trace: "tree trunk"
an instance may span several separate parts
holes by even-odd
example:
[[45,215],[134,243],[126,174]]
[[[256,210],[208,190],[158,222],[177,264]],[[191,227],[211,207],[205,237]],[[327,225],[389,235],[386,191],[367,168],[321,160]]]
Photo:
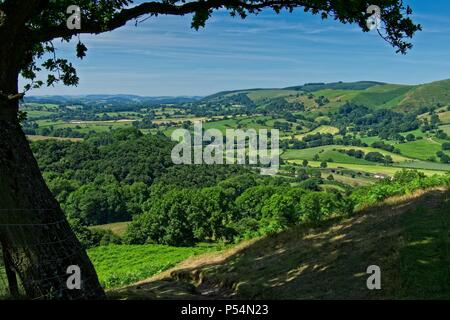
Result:
[[[0,100],[0,241],[5,244],[4,248],[13,268],[19,277],[26,293],[29,298],[54,299],[99,299],[104,298],[104,292],[100,285],[95,271],[85,251],[80,244],[70,227],[59,205],[45,183],[30,148],[27,140],[17,120],[18,102],[9,100],[3,96]],[[0,93],[12,93],[17,92],[17,74],[11,78],[0,69]],[[68,277],[67,268],[72,265],[77,265],[81,271],[81,289],[70,290],[67,286]]]
[[18,298],[19,296],[19,288],[17,280],[17,278],[11,258],[8,250],[5,250],[6,244],[1,244],[2,246],[2,251],[3,261],[5,272],[7,279],[7,286],[8,284],[10,294],[12,298]]

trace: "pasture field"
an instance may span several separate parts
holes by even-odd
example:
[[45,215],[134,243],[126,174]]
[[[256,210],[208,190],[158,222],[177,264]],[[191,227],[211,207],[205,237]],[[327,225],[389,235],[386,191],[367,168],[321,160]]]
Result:
[[400,85],[392,84],[388,84],[384,85],[380,85],[371,87],[365,90],[359,91],[359,94],[352,99],[352,103],[366,105],[377,109],[382,108],[395,108],[404,98],[407,93],[411,90],[411,86]]
[[369,144],[367,145],[371,145],[373,143],[381,140],[378,136],[374,136],[368,137],[370,136],[365,136],[363,137],[359,136],[358,138],[364,143]]
[[337,135],[335,134],[339,133],[339,129],[335,127],[326,125],[322,125],[315,129],[303,134],[295,135],[295,138],[299,140],[302,140],[302,138],[308,135],[311,135],[319,133],[324,134],[328,134]]
[[[372,174],[382,173],[387,175],[392,176],[397,172],[402,170],[406,168],[380,165],[373,164],[369,165],[354,164],[344,163],[328,162],[326,166],[330,169],[346,169],[351,170],[357,172],[364,172]],[[435,174],[442,175],[446,173],[446,171],[435,170],[423,169],[416,169],[419,171],[424,173],[425,175],[430,176]],[[321,161],[309,161],[309,166],[319,168]],[[288,160],[288,163],[302,165],[302,160]]]
[[401,151],[401,154],[411,158],[414,158],[422,160],[427,160],[432,156],[436,157],[436,152],[443,150],[440,143],[436,141],[431,138],[425,138],[423,139],[414,141],[401,144],[395,144],[395,147]]
[[130,222],[118,222],[116,223],[112,223],[103,225],[99,225],[88,227],[91,229],[109,230],[110,231],[114,234],[120,237],[122,237],[124,234]]
[[384,155],[390,155],[394,162],[402,162],[410,160],[409,158],[383,150],[370,147],[357,147],[351,146],[332,145],[328,146],[322,146],[311,148],[296,150],[288,150],[282,155],[283,159],[288,160],[300,159],[303,160],[305,159],[309,161],[312,160],[315,155],[318,154],[321,161],[326,161],[331,158],[335,162],[349,163],[362,164],[373,164],[373,162],[370,162],[363,159],[358,159],[339,152],[338,150],[348,150],[352,149],[356,150],[360,150],[366,153],[371,152],[378,152]]
[[450,135],[450,124],[446,124],[448,125],[443,125],[438,128],[442,130],[448,135]]
[[251,100],[256,101],[260,101],[260,100],[269,98],[271,99],[279,97],[286,97],[292,95],[296,95],[300,92],[293,90],[273,89],[266,89],[264,90],[258,90],[250,91],[247,95]]
[[66,141],[79,142],[83,140],[82,138],[73,138],[55,137],[50,136],[32,135],[27,135],[28,140],[32,141],[36,141],[51,140],[51,139],[53,140]]
[[82,133],[87,133],[91,131],[101,132],[105,132],[111,129],[121,128],[131,126],[134,120],[126,120],[96,121],[75,121],[67,122],[59,120],[58,121],[44,120],[39,120],[37,121],[39,128],[52,127],[55,129],[60,128],[70,128],[74,130],[78,131]]
[[155,124],[159,124],[178,123],[176,124],[182,123],[186,121],[196,122],[200,121],[203,122],[208,119],[205,117],[189,117],[183,116],[185,117],[175,117],[159,119],[156,119],[152,121]]
[[354,178],[349,176],[337,174],[332,174],[335,181],[337,181],[355,187],[362,186],[366,186],[374,183],[374,179],[369,178],[365,177],[357,176]]
[[400,134],[405,137],[409,134],[413,134],[416,138],[420,137],[424,138],[429,136],[429,134],[425,132],[422,132],[420,129],[416,129],[416,130],[405,132]]
[[[450,124],[450,111],[445,111],[443,112],[438,112],[436,113],[438,116],[442,124]],[[426,119],[430,120],[431,116],[427,113],[419,116],[420,119],[426,118]]]
[[120,111],[118,112],[100,112],[95,114],[98,116],[102,116],[106,114],[107,115],[113,117],[119,117],[134,118],[132,119],[138,118],[138,116],[140,113],[132,111]]
[[237,128],[238,120],[234,119],[224,119],[222,120],[216,121],[203,123],[203,128],[204,130],[213,129],[217,129],[224,133],[226,129],[230,129]]
[[[322,147],[318,148],[314,148],[299,150],[289,150],[282,154],[282,158],[285,160],[304,160],[313,161],[316,154],[319,156],[319,161],[325,161],[330,162],[329,160],[336,162],[342,163],[365,164],[369,165],[372,163],[363,159],[358,159],[331,149],[325,150]],[[320,151],[324,150],[323,152]]]
[[25,111],[27,114],[27,119],[32,120],[41,117],[47,117],[52,115],[56,113],[51,111],[32,110],[25,110]]
[[396,164],[396,166],[400,167],[416,169],[425,169],[436,170],[449,171],[450,173],[450,164],[446,164],[438,162],[422,161],[408,161],[410,162],[405,162]]
[[39,107],[48,111],[56,111],[59,107],[60,106],[56,104],[42,103],[27,103],[22,107],[25,109],[28,107],[26,106],[33,107]]

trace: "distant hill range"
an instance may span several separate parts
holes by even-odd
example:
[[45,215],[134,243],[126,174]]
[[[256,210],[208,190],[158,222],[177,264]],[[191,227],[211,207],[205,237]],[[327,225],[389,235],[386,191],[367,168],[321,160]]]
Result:
[[364,105],[373,108],[388,108],[403,112],[414,111],[423,107],[450,105],[450,79],[418,85],[407,85],[393,84],[371,81],[323,83],[309,83],[302,85],[283,88],[263,88],[245,89],[220,92],[206,97],[192,96],[163,96],[149,97],[133,95],[103,95],[57,96],[32,96],[24,98],[26,103],[70,104],[74,105],[79,104],[94,106],[117,105],[130,105],[173,104],[194,102],[209,103],[245,104],[253,103],[257,106],[263,106],[274,101],[285,100],[290,103],[302,103],[307,110],[329,111],[337,108],[348,102]]
[[129,104],[170,104],[192,102],[200,100],[203,97],[191,96],[157,96],[153,97],[121,94],[116,95],[98,94],[96,95],[79,95],[73,96],[65,95],[33,96],[25,97],[24,102],[27,103],[36,103],[59,104],[87,104],[91,105],[100,104],[104,105],[113,104],[113,105],[122,103]]
[[371,81],[322,83],[310,83],[298,86],[283,88],[259,89],[261,88],[220,92],[204,98],[202,101],[211,103],[236,101],[238,96],[240,101],[248,98],[257,105],[267,103],[275,99],[284,99],[289,102],[303,103],[307,109],[313,110],[318,109],[325,111],[336,108],[348,102],[365,105],[372,108],[387,108],[405,112],[416,110],[421,107],[436,106],[445,106],[450,105],[450,79],[419,85],[407,85],[391,84]]

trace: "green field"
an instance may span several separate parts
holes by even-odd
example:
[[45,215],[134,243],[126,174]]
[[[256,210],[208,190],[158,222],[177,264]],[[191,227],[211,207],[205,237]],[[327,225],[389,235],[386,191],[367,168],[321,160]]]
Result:
[[254,101],[258,101],[266,98],[270,98],[272,99],[278,97],[286,97],[290,95],[297,95],[298,91],[293,90],[273,89],[265,89],[263,90],[258,90],[250,91],[247,95],[250,99]]
[[395,147],[401,151],[401,154],[411,158],[414,158],[422,160],[427,160],[432,156],[436,157],[436,152],[441,151],[442,149],[441,144],[431,138],[427,138],[418,140],[401,144],[395,144]]
[[446,124],[448,125],[443,125],[438,128],[442,130],[446,133],[446,134],[450,136],[450,124]]
[[[361,172],[361,173],[365,172],[373,174],[381,173],[386,175],[393,176],[397,172],[402,170],[405,168],[398,167],[379,165],[374,164],[370,165],[354,164],[348,163],[344,163],[328,162],[327,167],[330,169],[346,169],[351,170],[355,172]],[[442,175],[446,173],[446,171],[435,170],[423,169],[417,169],[420,171],[429,176],[436,174]],[[320,167],[320,161],[309,161],[309,165],[313,167]],[[290,160],[287,162],[300,165],[302,164],[302,160]]]
[[28,110],[26,111],[27,115],[27,119],[33,120],[35,118],[41,117],[45,117],[50,116],[55,114],[55,112],[47,111],[32,110]]
[[120,237],[122,237],[124,234],[129,224],[129,222],[115,222],[117,223],[112,223],[103,225],[99,225],[88,227],[91,229],[109,230],[110,231],[114,234]]
[[413,87],[408,93],[403,100],[400,101],[398,109],[401,110],[410,110],[413,108],[417,108],[422,106],[435,105],[439,103],[442,105],[449,105],[449,97],[450,79],[446,79],[448,80],[437,81]]
[[352,99],[352,103],[366,105],[370,107],[379,108],[395,108],[404,98],[407,93],[411,90],[411,86],[389,84],[387,85],[383,85],[371,87],[361,92],[356,96]]
[[35,141],[52,140],[67,141],[78,142],[84,140],[81,138],[72,138],[54,137],[49,136],[33,135],[27,135],[28,140],[31,141]]
[[102,286],[106,288],[111,288],[118,287],[133,283],[150,277],[171,267],[193,255],[216,250],[216,247],[210,246],[188,247],[174,247],[150,244],[148,245],[112,245],[93,248],[88,250],[88,254],[98,274]]
[[82,133],[87,133],[91,131],[102,132],[108,131],[112,128],[121,128],[131,126],[133,120],[115,121],[75,121],[67,122],[59,120],[57,121],[43,120],[36,121],[40,128],[52,127],[56,129],[59,128],[71,128]]
[[300,140],[307,135],[311,135],[319,133],[324,134],[330,134],[334,135],[338,133],[339,131],[339,129],[335,127],[326,125],[321,125],[323,126],[320,126],[315,129],[304,134],[296,135],[295,138],[299,140]]
[[305,160],[311,161],[316,154],[318,154],[321,161],[328,161],[328,159],[332,159],[334,163],[335,162],[355,164],[365,164],[370,165],[375,163],[370,162],[363,159],[359,159],[339,152],[338,150],[348,150],[352,149],[357,150],[361,150],[366,153],[371,152],[378,152],[384,155],[390,155],[394,162],[401,162],[411,160],[409,158],[383,150],[378,149],[369,147],[357,147],[349,146],[333,145],[328,146],[321,146],[312,148],[297,150],[287,150],[284,154],[283,152],[282,158],[286,160]]
[[396,166],[400,167],[416,169],[426,169],[435,170],[450,171],[450,164],[446,164],[438,162],[422,161],[411,161],[409,162],[405,162],[396,164]]

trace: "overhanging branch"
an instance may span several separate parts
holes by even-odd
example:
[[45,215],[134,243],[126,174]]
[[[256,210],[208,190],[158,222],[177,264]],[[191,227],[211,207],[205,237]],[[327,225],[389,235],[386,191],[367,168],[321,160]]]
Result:
[[[267,7],[292,8],[304,6],[314,10],[313,1],[303,0],[296,1],[282,0],[267,0],[257,1],[235,0],[201,0],[178,5],[166,2],[146,2],[131,8],[123,9],[115,15],[110,20],[103,24],[92,21],[83,21],[81,30],[70,30],[65,25],[61,26],[47,28],[39,31],[37,36],[38,40],[42,42],[49,41],[56,38],[64,38],[83,33],[96,34],[113,30],[122,27],[129,21],[144,15],[149,15],[153,16],[162,15],[176,15],[181,16],[201,12],[207,12],[211,10],[216,10],[220,8],[226,8],[230,10],[245,10],[250,13],[256,13]],[[322,7],[316,9],[331,11],[331,6],[327,1],[323,1]]]

